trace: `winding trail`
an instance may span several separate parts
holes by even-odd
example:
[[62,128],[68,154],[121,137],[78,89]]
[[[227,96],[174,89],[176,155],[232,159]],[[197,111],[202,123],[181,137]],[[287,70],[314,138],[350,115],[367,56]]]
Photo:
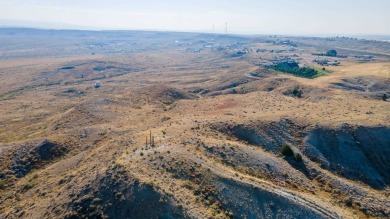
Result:
[[[316,197],[312,197],[308,194],[299,195],[296,193],[275,185],[265,180],[261,179],[238,172],[232,169],[221,164],[217,163],[211,161],[206,158],[200,158],[194,155],[188,153],[185,148],[177,147],[175,149],[175,156],[186,157],[196,163],[201,164],[201,166],[208,169],[218,176],[229,179],[248,185],[259,188],[263,190],[274,194],[289,200],[303,207],[303,208],[307,208],[321,215],[325,218],[338,219],[343,218],[341,215],[337,214],[334,208],[330,203],[318,199],[314,200]],[[148,153],[153,153],[157,152],[164,153],[169,147],[163,144],[157,147],[148,149]],[[142,159],[142,157],[137,156],[133,156],[133,159]],[[127,158],[125,163],[129,162],[130,158]]]
[[276,194],[285,198],[293,201],[303,206],[305,206],[317,212],[322,215],[326,218],[335,218],[333,219],[344,218],[331,210],[331,206],[329,204],[329,208],[325,208],[313,201],[303,197],[297,195],[280,187],[270,184],[269,182],[234,171],[224,166],[206,161],[197,157],[193,156],[191,159],[196,162],[199,163],[208,168],[216,174],[223,177],[227,178],[231,178],[239,182],[251,185]]
[[250,72],[245,72],[243,76],[249,78],[257,79],[258,80],[263,78],[255,76],[254,76],[249,73]]

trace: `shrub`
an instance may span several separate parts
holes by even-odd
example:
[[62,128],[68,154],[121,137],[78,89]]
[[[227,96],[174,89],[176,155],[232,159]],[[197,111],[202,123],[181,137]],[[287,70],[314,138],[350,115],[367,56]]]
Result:
[[60,179],[58,183],[60,185],[66,182],[65,176],[64,178]]
[[5,189],[6,188],[6,184],[5,180],[1,180],[0,178],[0,189]]
[[172,118],[168,116],[164,116],[161,120],[163,122],[167,121],[171,119]]
[[292,92],[293,96],[298,97],[296,98],[301,98],[302,96],[303,91],[298,88],[300,87],[295,87]]
[[202,192],[198,189],[194,189],[196,190],[193,190],[193,194],[196,196],[200,195],[201,193]]
[[294,153],[290,146],[286,144],[285,144],[280,148],[280,152],[285,156],[293,156],[294,154]]
[[32,187],[33,189],[33,184],[31,183],[27,183],[23,185],[22,188],[22,192],[24,192],[31,189]]
[[298,162],[302,162],[303,159],[302,158],[301,154],[297,153],[294,153],[294,159]]
[[386,94],[383,94],[382,99],[383,101],[387,101],[388,98]]

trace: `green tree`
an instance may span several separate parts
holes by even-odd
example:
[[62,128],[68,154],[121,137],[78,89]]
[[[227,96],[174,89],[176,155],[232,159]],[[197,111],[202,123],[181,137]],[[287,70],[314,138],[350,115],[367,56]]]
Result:
[[302,162],[303,159],[302,158],[301,154],[297,153],[294,153],[294,159],[298,162]]
[[280,152],[285,156],[293,156],[294,154],[294,153],[290,146],[286,144],[285,144],[280,148]]
[[326,56],[335,57],[337,56],[337,51],[335,50],[329,50],[326,52]]

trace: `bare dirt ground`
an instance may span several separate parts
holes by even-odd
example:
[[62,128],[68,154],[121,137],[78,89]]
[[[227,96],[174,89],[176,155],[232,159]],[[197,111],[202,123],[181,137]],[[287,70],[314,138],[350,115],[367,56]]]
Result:
[[[388,43],[371,42],[373,50],[367,50],[366,41],[340,39],[333,41],[323,39],[287,38],[298,44],[293,46],[279,45],[285,39],[170,33],[135,33],[114,35],[112,40],[88,38],[92,31],[82,38],[73,36],[62,54],[40,45],[23,57],[18,47],[7,52],[0,64],[0,218],[259,218],[386,218],[390,216],[389,188],[390,178],[388,165],[390,152],[390,101],[382,99],[384,94],[390,95],[390,71]],[[301,63],[318,69],[323,68],[310,60],[318,58],[311,54],[334,47],[342,51],[347,58],[340,58],[341,66],[325,66],[329,73],[313,79],[301,78],[267,69],[257,65],[259,61],[280,56],[296,55]],[[373,60],[362,64],[351,57],[367,53],[375,55]],[[295,155],[284,155],[279,151],[287,143]],[[294,90],[302,92],[300,97],[292,95]],[[240,50],[248,51],[243,55],[235,55]],[[284,50],[277,53],[268,51],[271,49]],[[1,37],[10,41],[6,32]],[[259,48],[267,51],[256,52]]]

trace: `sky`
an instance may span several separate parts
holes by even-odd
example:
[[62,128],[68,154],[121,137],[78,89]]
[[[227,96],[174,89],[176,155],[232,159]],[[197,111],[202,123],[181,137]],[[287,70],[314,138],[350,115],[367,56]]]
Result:
[[228,33],[239,34],[279,34],[302,35],[390,35],[390,0],[237,0],[119,0],[0,0],[0,26],[26,26],[37,27],[90,29],[161,30],[207,32],[224,33],[227,22]]

